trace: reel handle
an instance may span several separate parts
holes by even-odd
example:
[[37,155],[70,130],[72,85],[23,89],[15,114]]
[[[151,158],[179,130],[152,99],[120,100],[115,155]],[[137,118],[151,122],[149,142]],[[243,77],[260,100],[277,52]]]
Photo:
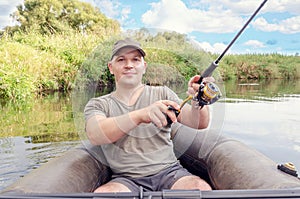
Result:
[[[176,109],[172,106],[168,106],[168,110],[172,110],[175,114],[177,118],[178,116],[180,112],[181,111]],[[169,118],[170,117],[166,115],[167,123],[168,123],[167,126],[169,126],[174,122]]]

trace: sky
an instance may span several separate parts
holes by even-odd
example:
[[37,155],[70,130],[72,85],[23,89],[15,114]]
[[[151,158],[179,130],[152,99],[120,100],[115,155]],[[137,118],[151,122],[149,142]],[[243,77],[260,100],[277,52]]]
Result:
[[[263,2],[263,0],[81,0],[90,3],[97,7],[108,17],[116,20],[120,23],[122,30],[146,28],[151,29],[159,29],[186,34],[188,38],[193,40],[198,43],[200,47],[207,51],[215,53],[222,53],[226,47],[254,12]],[[268,0],[260,11],[245,30],[228,51],[229,54],[260,53],[278,53],[286,55],[295,55],[300,53],[300,0]],[[12,12],[16,10],[16,5],[22,4],[23,0],[0,0],[0,29],[8,25],[13,25],[13,21],[9,16]]]

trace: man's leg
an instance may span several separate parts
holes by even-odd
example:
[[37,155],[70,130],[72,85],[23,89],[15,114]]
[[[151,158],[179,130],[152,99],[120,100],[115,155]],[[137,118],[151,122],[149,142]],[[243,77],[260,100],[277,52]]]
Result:
[[199,177],[194,175],[190,175],[192,176],[185,176],[180,178],[172,185],[171,189],[191,189],[208,190],[212,190],[212,189],[208,183]]
[[131,190],[126,186],[120,183],[116,182],[109,182],[107,183],[103,185],[102,185],[95,190],[94,193],[113,192],[131,192]]
[[95,190],[94,192],[98,193],[101,192],[137,192],[139,191],[139,187],[134,181],[124,177],[118,177],[113,179],[107,183],[102,185]]

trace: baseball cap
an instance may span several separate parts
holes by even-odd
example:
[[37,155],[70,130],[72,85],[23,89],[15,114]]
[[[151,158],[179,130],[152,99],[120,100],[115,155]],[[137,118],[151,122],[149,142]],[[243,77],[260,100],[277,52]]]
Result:
[[130,47],[134,48],[140,52],[143,57],[146,55],[146,54],[142,48],[141,47],[140,43],[138,43],[138,42],[131,39],[131,38],[127,38],[123,40],[118,40],[114,45],[112,52],[112,53],[111,59],[117,54],[120,49],[121,51],[121,49],[126,47]]

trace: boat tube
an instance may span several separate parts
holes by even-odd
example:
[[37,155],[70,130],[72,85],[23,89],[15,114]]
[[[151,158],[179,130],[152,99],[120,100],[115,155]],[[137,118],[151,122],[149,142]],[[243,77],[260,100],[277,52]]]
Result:
[[[212,130],[195,130],[179,124],[174,132],[174,150],[182,165],[192,173],[201,177],[208,181],[214,189],[218,190],[239,189],[273,189],[300,188],[300,179],[277,169],[277,164],[273,161],[256,150],[251,148],[239,141],[217,133]],[[67,152],[61,156],[53,159],[34,170],[19,180],[2,191],[2,194],[51,193],[78,193],[91,192],[100,185],[110,180],[111,172],[108,166],[104,162],[100,147],[96,146],[88,146],[85,144]]]

